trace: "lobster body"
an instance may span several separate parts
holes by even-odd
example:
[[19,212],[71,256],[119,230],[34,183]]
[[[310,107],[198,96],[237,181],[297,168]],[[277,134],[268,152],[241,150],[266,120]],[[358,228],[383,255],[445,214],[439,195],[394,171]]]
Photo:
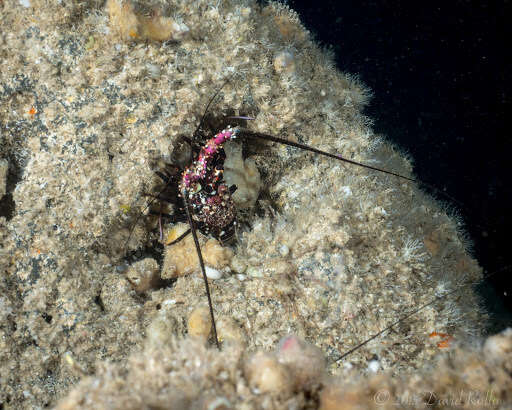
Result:
[[236,137],[237,129],[228,127],[212,138],[202,147],[196,159],[182,172],[179,190],[182,197],[186,196],[193,211],[192,216],[199,230],[206,235],[211,235],[223,242],[229,240],[233,235],[236,216],[236,209],[231,194],[236,190],[236,186],[227,187],[224,180],[224,163],[226,156],[222,147],[223,143]]

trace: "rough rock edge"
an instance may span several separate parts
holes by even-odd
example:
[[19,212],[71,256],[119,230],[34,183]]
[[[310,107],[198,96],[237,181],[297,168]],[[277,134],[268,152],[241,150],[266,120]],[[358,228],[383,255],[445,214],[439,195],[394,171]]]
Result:
[[[280,350],[276,352],[277,361],[272,359],[272,354],[251,354],[238,344],[229,345],[221,352],[205,348],[203,343],[190,339],[172,343],[167,347],[149,347],[143,352],[132,355],[125,364],[103,364],[94,376],[85,378],[57,405],[56,410],[87,409],[122,409],[133,410],[146,408],[173,409],[249,409],[318,408],[325,410],[360,408],[392,409],[397,407],[474,408],[508,408],[512,403],[512,327],[488,339],[484,343],[471,347],[458,347],[424,371],[398,378],[382,373],[362,377],[356,373],[341,378],[324,376],[315,371],[309,361],[307,369],[317,377],[305,384],[289,383],[305,368],[300,364],[313,355],[307,353],[311,346],[303,345],[284,365],[280,363]],[[250,384],[252,376],[247,374],[247,367],[257,360],[261,362],[257,370],[273,380],[274,384],[270,392],[259,391]],[[286,377],[275,377],[283,372]],[[223,403],[218,408],[214,403]]]

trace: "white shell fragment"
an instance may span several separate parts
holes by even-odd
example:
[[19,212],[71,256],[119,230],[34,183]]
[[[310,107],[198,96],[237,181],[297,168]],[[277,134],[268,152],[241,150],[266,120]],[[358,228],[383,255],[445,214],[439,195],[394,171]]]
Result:
[[209,279],[213,279],[214,280],[222,278],[222,271],[212,268],[208,266],[205,266],[206,275]]

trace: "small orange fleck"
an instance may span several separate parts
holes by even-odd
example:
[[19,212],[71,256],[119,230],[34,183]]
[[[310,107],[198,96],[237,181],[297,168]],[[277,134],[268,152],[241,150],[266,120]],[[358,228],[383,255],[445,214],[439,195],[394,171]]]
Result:
[[37,254],[41,254],[41,250],[40,249],[36,249],[36,252]]
[[440,348],[449,348],[450,346],[450,341],[454,338],[450,337],[448,339],[444,340],[441,341],[437,343],[437,347]]
[[134,38],[138,38],[138,33],[134,30],[130,30],[129,35],[130,37]]
[[37,111],[35,107],[31,107],[31,109],[27,112],[31,115],[35,115],[37,112]]
[[443,339],[437,343],[437,347],[440,348],[448,348],[450,347],[450,343],[454,338],[450,335],[446,333],[437,332],[433,331],[435,332],[430,333],[429,337],[431,338],[435,337],[439,337]]
[[69,223],[69,228],[71,228],[71,230],[74,226],[72,222]]

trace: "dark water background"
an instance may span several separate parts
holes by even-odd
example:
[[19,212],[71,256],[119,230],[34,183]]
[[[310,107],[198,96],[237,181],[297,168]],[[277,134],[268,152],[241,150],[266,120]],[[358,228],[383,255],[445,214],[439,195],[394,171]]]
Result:
[[512,34],[509,23],[512,16],[510,1],[481,2],[460,0],[419,2],[411,1],[364,1],[350,2],[329,0],[303,1],[288,1],[289,6],[300,14],[301,20],[320,44],[333,50],[338,69],[357,75],[375,93],[365,113],[373,119],[375,132],[384,134],[414,158],[414,171],[418,179],[440,188],[463,204],[455,204],[463,218],[474,245],[474,255],[489,276],[479,289],[492,316],[491,331],[496,331],[512,325],[512,270],[510,258],[512,251],[512,204],[511,173],[512,137],[508,120],[512,121],[510,73],[512,69],[510,51]]

